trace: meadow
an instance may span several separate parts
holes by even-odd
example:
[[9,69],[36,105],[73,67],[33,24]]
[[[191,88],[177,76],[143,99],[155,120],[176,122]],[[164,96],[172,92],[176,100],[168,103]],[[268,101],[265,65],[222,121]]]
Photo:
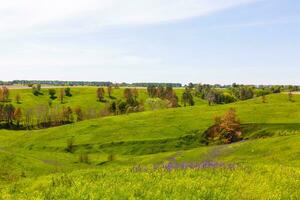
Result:
[[[267,95],[265,104],[258,98],[222,105],[209,106],[207,102],[199,98],[195,98],[195,106],[175,108],[141,112],[124,115],[103,117],[52,128],[37,130],[0,130],[0,199],[300,199],[300,95],[294,95],[292,102],[288,100],[287,93]],[[243,129],[243,140],[237,143],[217,145],[206,145],[201,142],[201,137],[204,133],[214,122],[214,117],[223,115],[230,108],[235,108]],[[72,88],[72,97],[66,97],[66,101],[62,106],[57,99],[53,103],[58,106],[84,107],[95,106],[98,110],[106,104],[96,101],[96,88]],[[31,90],[11,90],[11,96],[21,93],[22,103],[14,105],[26,108],[48,103],[47,89],[43,89],[43,95],[37,97],[32,94]],[[146,100],[148,95],[146,89],[139,89],[139,98]],[[122,98],[123,88],[113,90],[115,97]],[[73,140],[73,152],[67,152],[68,143]],[[184,90],[175,89],[179,97]]]

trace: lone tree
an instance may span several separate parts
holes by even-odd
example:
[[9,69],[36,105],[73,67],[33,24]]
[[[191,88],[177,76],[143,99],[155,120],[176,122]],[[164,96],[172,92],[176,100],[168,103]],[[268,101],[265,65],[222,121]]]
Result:
[[226,144],[238,141],[241,139],[242,134],[239,120],[237,119],[236,110],[232,108],[231,108],[221,117],[215,117],[215,122],[213,126],[204,134],[206,141],[212,140],[213,141],[217,140],[221,141]]
[[9,100],[9,89],[7,87],[3,86],[4,87],[0,88],[0,101],[3,102],[8,102]]
[[51,99],[53,100],[57,98],[55,95],[56,95],[56,90],[54,89],[49,89],[48,94],[49,92],[50,98]]
[[239,140],[241,135],[241,129],[239,120],[237,118],[236,111],[234,108],[230,108],[224,115],[221,119],[220,122],[220,138],[223,142],[224,143],[230,143],[235,142]]
[[98,88],[97,91],[97,95],[98,101],[103,102],[106,100],[104,98],[105,92],[104,88],[100,87],[102,88]]
[[65,95],[69,97],[72,97],[71,88],[67,87],[69,88],[65,88]]

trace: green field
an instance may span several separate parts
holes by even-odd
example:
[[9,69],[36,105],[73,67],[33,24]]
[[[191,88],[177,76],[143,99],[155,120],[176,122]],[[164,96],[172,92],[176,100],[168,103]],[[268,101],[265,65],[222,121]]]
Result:
[[[27,131],[20,131],[0,130],[0,199],[185,199],[300,199],[300,95],[293,95],[294,102],[288,101],[287,94],[273,94],[267,96],[267,103],[262,103],[261,98],[256,98],[231,104],[210,106],[204,101],[197,98],[195,106],[134,113],[127,115],[105,117],[47,129]],[[243,128],[244,140],[234,144],[205,146],[200,141],[201,136],[213,123],[213,118],[224,114],[230,108],[235,108]],[[65,105],[74,107],[79,106],[83,107],[94,106],[99,110],[104,104],[96,101],[96,88],[72,88],[73,97],[66,99]],[[25,108],[47,103],[49,98],[44,90],[44,95],[35,97],[30,90],[11,90],[11,96],[21,91],[22,99],[22,104],[15,105]],[[67,143],[72,137],[74,141],[74,153],[66,152]],[[115,89],[113,95],[118,98],[122,98],[123,89]],[[146,90],[139,89],[139,98],[146,100],[147,96]],[[81,155],[88,155],[88,163],[78,162]],[[178,89],[176,91],[179,97],[182,91]],[[53,103],[61,106],[58,100]]]
[[[70,87],[71,89],[72,97],[64,96],[64,102],[62,105],[59,98],[53,100],[52,105],[54,107],[58,107],[69,106],[75,108],[79,106],[85,109],[91,109],[93,108],[99,110],[105,107],[105,103],[97,101],[96,92],[98,87],[89,87]],[[30,88],[28,89],[14,89],[10,90],[10,97],[14,106],[24,108],[24,109],[29,108],[35,108],[39,106],[48,106],[50,98],[49,93],[49,89],[45,88],[41,90],[42,95],[35,96]],[[115,99],[124,99],[124,88],[114,88],[112,94],[112,98],[108,97],[107,88],[105,88],[105,100],[109,102]],[[145,102],[148,97],[146,88],[138,88],[139,95],[138,100]],[[199,105],[207,103],[202,100],[202,99],[195,97],[195,104]],[[179,89],[174,89],[178,97],[180,98],[184,90],[181,88],[177,88]],[[20,94],[21,98],[20,105],[16,102],[15,98],[17,94]],[[59,97],[60,92],[61,88],[54,88],[56,91],[56,96]]]

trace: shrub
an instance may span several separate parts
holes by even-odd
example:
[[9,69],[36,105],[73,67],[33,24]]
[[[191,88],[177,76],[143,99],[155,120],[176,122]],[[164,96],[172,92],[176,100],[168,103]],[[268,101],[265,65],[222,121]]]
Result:
[[79,162],[82,163],[89,164],[90,162],[89,157],[87,153],[81,153],[79,156]]
[[54,95],[56,95],[56,90],[54,89],[49,89],[48,92],[50,96],[50,99],[54,100],[54,99],[58,98]]
[[74,153],[75,149],[75,144],[74,146],[75,141],[73,137],[67,140],[67,146],[66,151],[70,153]]
[[108,162],[111,162],[115,160],[116,159],[115,155],[112,154],[108,155],[108,159],[107,157]]

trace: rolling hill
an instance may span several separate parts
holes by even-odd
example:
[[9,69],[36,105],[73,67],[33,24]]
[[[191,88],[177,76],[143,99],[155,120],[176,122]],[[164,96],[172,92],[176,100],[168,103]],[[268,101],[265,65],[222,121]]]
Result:
[[[299,197],[300,181],[300,156],[300,95],[294,95],[294,102],[289,102],[286,94],[276,94],[267,96],[267,103],[262,103],[260,98],[224,105],[210,106],[202,104],[191,107],[184,107],[101,118],[53,128],[30,131],[16,131],[0,130],[0,166],[8,170],[0,173],[0,182],[11,184],[0,184],[0,191],[5,195],[1,198],[38,199],[46,198],[55,199],[109,198],[113,194],[115,199],[143,198],[148,199],[158,198],[185,199],[202,198],[245,199],[291,199]],[[230,108],[235,108],[243,128],[244,140],[235,144],[205,146],[199,142],[199,138],[213,123],[213,117],[221,115]],[[74,154],[66,151],[67,143],[72,137],[74,141]],[[79,162],[80,155],[88,155],[88,163]],[[154,165],[167,165],[155,171]],[[113,155],[113,159],[108,159],[109,155]]]

